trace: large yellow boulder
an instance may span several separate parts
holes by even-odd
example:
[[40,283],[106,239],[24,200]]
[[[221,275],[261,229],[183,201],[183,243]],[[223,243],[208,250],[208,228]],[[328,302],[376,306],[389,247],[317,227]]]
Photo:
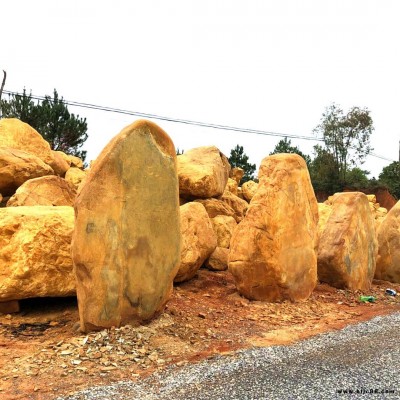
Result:
[[0,147],[0,191],[4,196],[12,195],[18,187],[28,180],[38,177],[55,174],[54,173],[53,169],[36,156],[23,151],[12,148]]
[[53,169],[56,175],[61,176],[59,177],[64,177],[67,171],[70,167],[70,163],[64,158],[63,154],[65,155],[63,152],[59,151],[52,151],[53,158],[53,162],[50,165]]
[[324,203],[318,203],[318,207],[319,217],[318,226],[319,236],[321,236],[323,231],[324,231],[326,224],[332,211],[332,206],[328,204]]
[[49,143],[33,128],[29,125],[15,118],[6,118],[0,120],[0,147],[7,147],[21,150],[36,156],[37,157],[47,164],[51,165],[54,160]]
[[205,264],[206,268],[213,271],[225,271],[228,267],[228,263],[229,249],[221,247],[216,247],[216,248],[206,261]]
[[175,277],[174,282],[180,282],[187,281],[195,276],[198,270],[215,249],[217,245],[217,239],[213,229],[211,221],[203,205],[197,202],[190,202],[180,206],[181,233],[182,237],[181,259],[179,269]]
[[234,231],[237,226],[237,224],[234,218],[230,216],[219,215],[211,219],[212,225],[217,238],[217,246],[228,249],[230,246],[230,242],[232,235]]
[[37,297],[47,297],[70,296],[75,294],[75,279],[70,252],[70,246],[74,223],[74,212],[72,207],[41,207],[18,207],[0,208],[0,302]]
[[236,181],[239,186],[240,182],[244,175],[244,171],[242,168],[238,167],[233,167],[235,168],[232,168],[229,174],[229,178],[230,177]]
[[52,175],[54,176],[46,176],[33,179],[27,181],[17,189],[16,193],[7,201],[7,206],[73,206],[76,195],[76,191],[74,187],[61,177]]
[[259,184],[251,180],[250,180],[242,184],[242,194],[245,200],[246,200],[249,202],[250,202],[256,192]]
[[76,168],[83,169],[84,167],[83,161],[78,157],[76,156],[70,155],[66,155],[66,157],[69,161],[71,167]]
[[250,299],[274,302],[288,299],[293,301],[304,300],[309,297],[317,282],[317,256],[316,258],[318,213],[317,202],[311,184],[307,167],[303,158],[295,154],[277,154],[263,159],[259,173],[259,186],[250,204],[245,217],[235,230],[230,243],[229,268],[234,277],[237,288],[241,294]]
[[243,219],[246,214],[248,207],[248,203],[244,200],[235,195],[226,189],[223,194],[219,198],[220,200],[226,204],[231,208],[234,210],[234,215],[233,215],[236,221],[239,222]]
[[338,288],[347,288],[353,290],[368,290],[374,277],[377,251],[377,244],[374,219],[369,207],[367,195],[359,192],[336,193],[331,200],[332,210],[320,236],[318,252],[318,276],[320,280]]
[[385,280],[395,283],[400,283],[400,202],[397,202],[395,206],[390,210],[382,221],[378,229],[378,253],[376,265],[375,278]]
[[140,120],[122,130],[103,150],[91,169],[75,201],[75,227],[72,243],[72,255],[77,281],[77,290],[81,329],[85,331],[102,329],[127,323],[138,323],[152,318],[162,311],[172,291],[173,280],[179,267],[180,257],[179,198],[175,148],[170,138],[162,129],[152,122]]
[[238,184],[235,179],[229,178],[228,179],[227,184],[225,190],[229,191],[233,194],[237,196],[238,194]]
[[219,198],[212,198],[208,199],[197,199],[193,202],[197,202],[203,205],[209,217],[213,218],[219,215],[223,215],[230,216],[234,217],[236,221],[236,214],[234,209],[230,205],[223,201]]
[[204,146],[187,151],[183,154],[178,156],[178,171],[180,195],[183,197],[194,198],[207,198],[216,197],[222,195],[225,189],[229,176],[230,166],[226,157],[214,146]]
[[65,180],[69,183],[77,190],[78,190],[82,183],[85,179],[87,175],[88,172],[79,168],[75,167],[70,167],[67,171],[65,175]]

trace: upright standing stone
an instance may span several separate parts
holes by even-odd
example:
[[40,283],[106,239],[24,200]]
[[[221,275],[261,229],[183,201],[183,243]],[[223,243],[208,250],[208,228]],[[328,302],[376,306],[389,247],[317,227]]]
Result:
[[229,269],[233,274],[238,291],[249,299],[269,301],[273,302],[288,299],[294,301],[307,299],[316,285],[317,277],[317,259],[316,255],[318,212],[317,203],[304,159],[294,154],[278,154],[264,158],[261,164],[259,174],[259,186],[250,204],[246,215],[234,231],[230,244]]
[[158,126],[148,121],[140,120],[122,130],[104,149],[89,172],[75,203],[75,229],[72,242],[72,254],[77,281],[77,291],[81,330],[86,331],[148,320],[162,310],[172,291],[173,280],[179,267],[180,253],[179,198],[175,148],[169,136]]
[[367,196],[363,193],[357,192],[336,193],[331,200],[332,208],[324,227],[321,231],[318,252],[318,276],[321,281],[342,289],[347,288],[353,290],[369,290],[375,271],[377,251],[377,241],[373,216],[369,207]]
[[376,279],[381,279],[396,283],[400,283],[400,200],[388,213],[378,228],[378,252],[375,275]]

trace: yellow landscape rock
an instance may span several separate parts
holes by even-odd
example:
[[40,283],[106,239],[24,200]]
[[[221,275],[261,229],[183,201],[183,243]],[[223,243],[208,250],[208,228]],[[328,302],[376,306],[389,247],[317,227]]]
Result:
[[370,210],[367,196],[359,192],[336,193],[331,199],[332,211],[323,231],[320,237],[318,253],[318,276],[321,281],[338,288],[356,290],[369,290],[374,275],[377,251],[377,243],[373,216]]
[[53,169],[39,158],[34,155],[12,148],[0,147],[0,192],[5,196],[12,195],[18,187],[28,180],[38,177],[49,175],[53,175],[54,173]]
[[180,206],[180,216],[182,243],[181,254],[181,260],[179,268],[174,280],[176,282],[181,282],[186,281],[194,277],[199,269],[215,249],[217,245],[217,239],[213,229],[211,221],[203,205],[197,202],[190,202]]
[[236,221],[236,214],[234,209],[228,204],[220,199],[215,198],[212,198],[208,199],[197,199],[193,201],[202,204],[205,208],[207,213],[210,218],[213,218],[219,215],[223,215],[230,216],[234,217]]
[[74,212],[72,207],[41,207],[16,207],[0,208],[0,302],[36,297],[48,297],[71,296],[75,294],[75,280],[70,252],[70,246],[74,223]]
[[29,125],[15,118],[5,118],[0,120],[0,147],[8,147],[27,152],[28,153],[34,155],[39,158],[45,163],[49,165],[54,161],[53,155],[51,151],[49,143],[33,128]]
[[246,201],[242,199],[230,192],[226,190],[225,190],[222,196],[219,197],[219,199],[233,209],[234,213],[234,217],[237,222],[239,222],[243,219],[246,214],[249,205]]
[[56,175],[61,176],[59,177],[64,177],[67,171],[70,167],[70,163],[68,163],[62,155],[63,153],[59,151],[52,151],[53,156],[54,160],[53,161],[50,165],[53,169]]
[[67,171],[65,175],[65,180],[71,184],[78,191],[82,183],[85,179],[87,175],[87,171],[82,170],[76,167],[72,167],[67,170]]
[[228,261],[229,249],[221,247],[216,247],[216,248],[207,260],[206,259],[205,265],[209,270],[216,271],[223,271],[227,269],[228,267]]
[[388,282],[400,283],[400,202],[397,202],[395,206],[389,211],[381,223],[378,229],[378,253],[376,265],[375,278],[390,281]]
[[67,166],[71,167],[71,161],[70,156],[65,153],[62,151],[56,150],[58,151],[54,151],[69,165]]
[[69,160],[71,168],[72,167],[79,168],[79,169],[83,169],[84,167],[83,161],[78,157],[71,155],[66,155],[68,160]]
[[217,246],[225,248],[229,248],[232,235],[234,231],[237,226],[237,224],[234,218],[230,216],[219,215],[211,219],[212,225],[217,238]]
[[236,181],[237,180],[231,179],[233,178],[228,178],[228,181],[225,190],[227,190],[231,192],[232,194],[237,195],[238,195],[238,185]]
[[324,231],[326,224],[329,218],[332,211],[332,206],[324,203],[318,203],[318,209],[319,217],[318,226],[319,236],[321,236],[323,231]]
[[53,176],[46,176],[33,179],[27,181],[19,187],[14,195],[8,200],[7,205],[8,207],[13,206],[73,206],[76,195],[76,191],[74,187],[61,177],[52,175]]
[[186,151],[184,154],[177,156],[178,164],[179,190],[182,197],[197,198],[208,198],[221,196],[224,191],[228,180],[230,167],[226,157],[214,146],[205,146]]
[[298,301],[308,299],[317,282],[317,263],[316,250],[318,238],[317,230],[318,218],[318,207],[306,164],[303,158],[295,154],[277,154],[263,159],[259,173],[259,187],[251,202],[245,217],[235,230],[231,240],[229,256],[229,270],[233,273],[238,291],[248,299],[260,300],[274,302],[285,300]]
[[239,186],[241,180],[244,175],[244,171],[243,169],[238,167],[235,167],[231,169],[229,176],[230,177],[236,181]]
[[259,184],[251,180],[244,183],[243,182],[242,188],[242,192],[244,199],[250,202],[256,192]]
[[180,257],[179,198],[175,148],[170,138],[162,129],[152,122],[140,120],[122,130],[103,150],[88,174],[75,202],[75,228],[72,243],[72,255],[77,281],[77,291],[81,330],[87,331],[149,320],[162,311],[172,292],[173,280],[179,267]]

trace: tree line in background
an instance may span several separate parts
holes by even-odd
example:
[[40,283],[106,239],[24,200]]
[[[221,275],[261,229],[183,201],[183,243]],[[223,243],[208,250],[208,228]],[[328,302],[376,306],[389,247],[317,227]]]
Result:
[[[346,114],[337,104],[331,104],[323,113],[320,122],[314,130],[314,134],[323,144],[314,146],[313,157],[303,153],[297,146],[292,146],[290,139],[286,138],[279,141],[270,155],[281,153],[295,153],[303,157],[308,167],[314,190],[329,195],[347,188],[356,189],[366,189],[384,186],[398,199],[400,199],[400,167],[399,162],[394,162],[383,168],[378,180],[368,178],[369,172],[360,168],[371,150],[370,139],[374,129],[370,111],[365,108],[353,107]],[[60,150],[68,154],[78,156],[84,161],[87,153],[81,149],[88,136],[86,119],[69,112],[66,102],[60,97],[55,89],[52,96],[47,96],[42,100],[34,101],[31,94],[27,94],[25,88],[22,94],[11,95],[8,100],[0,100],[0,116],[7,118],[17,118],[27,123],[37,130],[49,143],[52,150]],[[258,180],[255,176],[256,165],[249,162],[249,157],[245,154],[243,146],[237,145],[230,153],[229,161],[232,166],[241,168],[245,171],[241,184],[249,180]],[[178,150],[178,154],[182,154],[183,150]]]
[[86,157],[86,151],[80,149],[87,139],[87,124],[86,119],[69,112],[67,105],[62,97],[60,97],[55,89],[52,96],[45,96],[44,100],[34,102],[31,94],[27,94],[25,88],[22,94],[11,95],[8,100],[1,100],[0,105],[1,116],[5,118],[17,118],[27,123],[39,132],[49,143],[52,150],[59,150],[71,155],[78,156],[84,161]]
[[[369,110],[365,108],[353,107],[346,113],[337,105],[333,104],[325,110],[318,126],[314,130],[314,134],[320,139],[323,144],[314,146],[313,158],[305,154],[296,146],[291,146],[291,140],[287,138],[281,139],[269,155],[281,153],[294,153],[303,157],[309,170],[311,180],[315,191],[324,193],[328,195],[342,191],[346,188],[357,190],[362,189],[373,189],[380,186],[388,189],[396,198],[400,200],[400,167],[399,162],[394,162],[383,168],[378,180],[368,178],[369,172],[360,168],[366,157],[372,149],[370,145],[370,137],[374,130],[373,123]],[[251,179],[254,180],[255,165],[248,163],[248,158],[245,153],[242,146],[237,145],[231,152],[229,160],[232,166],[244,169],[245,173],[241,184]]]

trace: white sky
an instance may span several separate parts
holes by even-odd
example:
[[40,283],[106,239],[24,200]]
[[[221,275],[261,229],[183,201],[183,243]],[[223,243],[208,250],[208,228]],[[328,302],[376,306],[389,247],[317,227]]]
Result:
[[[347,109],[353,106],[368,107],[371,111],[375,128],[371,140],[375,153],[397,161],[399,156],[400,34],[400,0],[247,0],[188,0],[96,1],[12,0],[0,2],[0,68],[8,72],[5,90],[20,91],[25,87],[35,95],[51,94],[55,87],[63,99],[184,119],[270,131],[310,136],[325,108],[334,102]],[[155,120],[172,137],[176,147],[187,150],[201,145],[215,145],[228,156],[235,144],[241,144],[252,162],[257,164],[273,150],[279,138],[195,127]],[[137,118],[128,116],[78,108],[69,109],[87,118],[89,138],[85,146],[89,160],[94,159],[113,136]],[[363,167],[377,177],[387,162],[370,156]],[[292,140],[303,152],[311,154],[315,142]]]

